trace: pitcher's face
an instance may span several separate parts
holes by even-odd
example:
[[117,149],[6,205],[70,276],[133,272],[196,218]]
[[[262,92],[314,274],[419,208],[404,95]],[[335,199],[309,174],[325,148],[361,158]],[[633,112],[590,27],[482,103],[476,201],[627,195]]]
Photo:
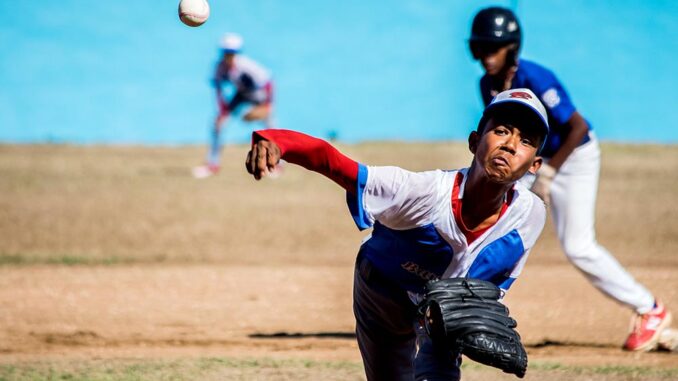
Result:
[[528,172],[535,173],[541,165],[542,159],[537,154],[541,137],[538,132],[529,129],[521,128],[504,123],[496,122],[494,118],[490,118],[481,134],[476,131],[472,132],[469,141],[471,150],[475,155],[474,160],[476,164],[482,168],[489,179],[496,183],[505,184],[517,181]]

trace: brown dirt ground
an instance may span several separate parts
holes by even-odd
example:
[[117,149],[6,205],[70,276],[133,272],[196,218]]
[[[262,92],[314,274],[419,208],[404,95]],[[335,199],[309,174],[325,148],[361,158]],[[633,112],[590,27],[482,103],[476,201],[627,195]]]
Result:
[[[35,146],[0,146],[0,263],[0,328],[0,364],[15,364],[48,359],[155,358],[218,356],[360,361],[357,346],[352,336],[351,287],[353,259],[363,233],[357,232],[345,210],[342,193],[331,183],[289,165],[280,179],[255,183],[241,169],[246,147],[229,147],[221,176],[199,182],[188,177],[188,168],[203,151],[195,147],[175,148]],[[666,353],[629,354],[619,349],[626,333],[630,312],[599,294],[564,260],[549,224],[507,300],[529,350],[530,362],[589,367],[622,366],[678,369],[678,355]],[[678,146],[629,146],[608,144],[604,146],[604,162],[598,208],[598,238],[643,283],[671,306],[678,306],[678,204],[673,200],[678,183]],[[470,158],[461,143],[426,144],[374,143],[340,148],[368,164],[395,164],[414,170],[464,166]],[[468,379],[494,379],[495,373],[471,372]],[[570,379],[567,371],[564,376],[548,375],[552,379]]]

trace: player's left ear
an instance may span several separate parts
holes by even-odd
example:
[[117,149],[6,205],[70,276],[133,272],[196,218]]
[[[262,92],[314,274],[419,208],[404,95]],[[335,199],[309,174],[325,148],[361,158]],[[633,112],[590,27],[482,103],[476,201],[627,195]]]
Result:
[[536,156],[533,161],[528,170],[529,173],[537,175],[536,174],[537,172],[543,163],[543,160],[541,156]]
[[468,139],[469,149],[472,154],[475,154],[480,140],[480,134],[476,131],[472,131],[469,135]]

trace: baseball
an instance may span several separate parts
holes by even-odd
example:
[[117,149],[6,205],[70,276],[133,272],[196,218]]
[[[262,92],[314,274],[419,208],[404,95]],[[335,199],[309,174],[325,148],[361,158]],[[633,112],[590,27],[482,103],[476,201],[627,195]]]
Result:
[[201,25],[206,22],[209,16],[210,10],[207,0],[180,0],[178,11],[180,20],[185,24],[192,27],[196,27]]

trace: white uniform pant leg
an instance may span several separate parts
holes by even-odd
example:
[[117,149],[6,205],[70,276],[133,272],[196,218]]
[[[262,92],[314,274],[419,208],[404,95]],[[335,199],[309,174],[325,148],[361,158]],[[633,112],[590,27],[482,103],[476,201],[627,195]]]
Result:
[[609,252],[596,241],[595,232],[595,208],[600,166],[600,149],[596,138],[592,137],[591,141],[577,148],[567,159],[557,174],[551,188],[551,207],[553,220],[563,249],[568,259],[588,278],[590,282],[602,292],[615,300],[632,308],[639,313],[647,313],[654,305],[654,296],[630,275]]

